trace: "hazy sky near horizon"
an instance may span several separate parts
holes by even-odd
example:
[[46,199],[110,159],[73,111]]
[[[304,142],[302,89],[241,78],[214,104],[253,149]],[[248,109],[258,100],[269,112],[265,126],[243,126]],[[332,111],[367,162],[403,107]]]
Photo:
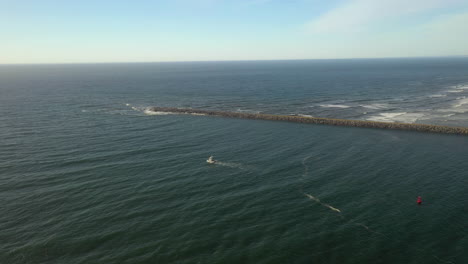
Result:
[[468,0],[256,0],[141,0],[137,1],[123,0],[0,0],[0,64],[17,63],[127,62],[237,60],[310,59],[437,56],[447,56],[468,55]]

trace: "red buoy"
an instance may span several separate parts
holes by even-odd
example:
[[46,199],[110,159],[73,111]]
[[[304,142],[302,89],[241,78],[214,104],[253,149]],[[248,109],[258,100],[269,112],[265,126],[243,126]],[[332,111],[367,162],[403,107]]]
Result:
[[417,200],[417,204],[420,205],[421,205],[422,201],[421,196],[418,196]]

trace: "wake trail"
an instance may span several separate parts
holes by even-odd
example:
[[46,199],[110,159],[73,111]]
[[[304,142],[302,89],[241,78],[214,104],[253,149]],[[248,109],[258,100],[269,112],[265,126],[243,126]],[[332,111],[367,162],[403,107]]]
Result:
[[302,164],[304,168],[304,171],[301,178],[302,178],[302,184],[301,184],[299,189],[301,193],[310,199],[327,208],[333,211],[341,214],[341,210],[337,208],[326,203],[321,202],[320,199],[310,194],[304,192],[303,190],[303,186],[306,178],[309,172],[309,169],[306,163],[307,160],[311,158],[312,158],[312,156],[308,156],[302,160]]
[[210,165],[218,166],[222,166],[225,167],[234,168],[247,171],[255,171],[256,167],[255,167],[251,165],[246,165],[241,163],[229,162],[225,162],[217,160],[216,161],[216,162]]
[[215,165],[225,166],[226,167],[242,169],[246,169],[246,168],[243,164],[239,163],[226,162],[216,161]]
[[370,233],[376,234],[387,238],[388,239],[389,239],[391,238],[386,235],[382,233],[376,231],[372,229],[366,225],[365,225],[361,223],[355,223],[355,225],[363,227],[365,229]]
[[[311,200],[323,206],[328,208],[333,211],[338,213],[338,214],[342,219],[346,219],[343,215],[341,210],[328,204],[324,203],[318,198],[310,194],[303,192],[303,188],[305,180],[309,173],[309,168],[306,162],[313,156],[307,156],[302,160],[302,164],[304,168],[304,172],[301,176],[301,180],[302,182],[298,190],[305,196]],[[387,240],[391,240],[399,242],[405,245],[405,242],[401,240],[397,239],[393,239],[387,235],[372,229],[368,226],[362,223],[356,223],[355,221],[354,225],[362,227],[370,233],[378,235],[387,239]],[[440,263],[445,263],[456,264],[450,261],[444,260],[435,255],[430,255]],[[416,249],[423,253],[427,253],[421,249]]]

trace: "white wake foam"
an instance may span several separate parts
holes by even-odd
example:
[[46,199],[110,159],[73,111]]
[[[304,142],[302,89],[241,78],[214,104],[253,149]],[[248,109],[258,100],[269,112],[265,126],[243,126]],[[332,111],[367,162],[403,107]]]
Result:
[[222,166],[226,167],[239,169],[244,170],[251,171],[255,169],[253,166],[241,164],[242,163],[227,162],[223,162],[218,160],[213,164],[215,165]]

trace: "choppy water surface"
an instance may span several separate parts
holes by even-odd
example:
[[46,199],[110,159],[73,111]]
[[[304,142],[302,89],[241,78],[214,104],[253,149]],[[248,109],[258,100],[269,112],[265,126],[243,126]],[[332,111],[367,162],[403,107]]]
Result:
[[[0,241],[0,259],[6,263],[468,263],[468,207],[467,177],[468,137],[384,130],[336,127],[187,115],[164,115],[148,112],[146,108],[153,105],[254,112],[467,126],[468,59],[401,59],[383,60],[304,61],[72,65],[0,66]],[[212,166],[204,161],[212,154],[219,162]],[[422,196],[423,204],[416,206],[416,196]]]

